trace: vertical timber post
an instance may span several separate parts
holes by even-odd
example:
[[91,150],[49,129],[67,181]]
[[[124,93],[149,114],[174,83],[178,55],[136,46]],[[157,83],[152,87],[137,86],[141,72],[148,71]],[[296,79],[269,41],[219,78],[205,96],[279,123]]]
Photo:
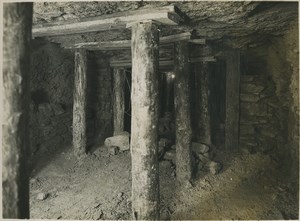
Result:
[[87,80],[87,53],[85,49],[77,49],[75,52],[75,68],[74,89],[74,93],[73,97],[74,101],[73,106],[73,144],[74,152],[75,156],[79,158],[83,157],[86,153],[86,144],[87,140],[86,133],[86,102]]
[[175,55],[176,55],[174,59],[175,63],[174,72],[175,70],[174,94],[175,104],[175,115],[176,119],[175,123],[176,131],[176,173],[177,179],[182,185],[191,179],[191,140],[192,134],[190,114],[190,81],[189,83],[190,75],[189,50],[188,46],[189,46],[188,42],[181,41],[175,44]]
[[173,83],[173,79],[174,73],[172,72],[168,72],[166,73],[165,74],[166,83],[165,86],[165,91],[164,93],[165,97],[164,101],[165,103],[165,107],[164,111],[167,112],[171,112],[171,104],[172,106],[171,99],[171,92],[172,94],[174,84]]
[[240,55],[238,51],[234,51],[229,53],[228,53],[226,61],[226,99],[225,122],[225,149],[228,151],[237,151],[239,143],[239,107],[240,85]]
[[124,113],[125,109],[124,92],[125,74],[125,70],[122,68],[117,68],[113,70],[114,89],[113,92],[114,99],[113,100],[114,126],[114,135],[116,135],[120,132],[124,131]]
[[208,62],[202,62],[204,63],[200,63],[196,64],[196,71],[195,69],[196,74],[197,88],[197,93],[200,97],[197,101],[197,114],[199,118],[198,119],[198,126],[199,132],[197,136],[199,140],[199,142],[209,145],[211,144],[211,133],[210,120],[209,99],[209,81],[208,83],[209,75],[209,67]]
[[133,219],[143,220],[148,219],[155,220],[159,219],[159,179],[158,156],[158,143],[157,139],[158,123],[158,59],[159,34],[157,25],[149,21],[145,22],[140,22],[132,24],[132,96],[132,111],[131,134],[132,179],[132,205]]
[[28,121],[29,115],[30,89],[29,85],[30,75],[30,59],[30,47],[32,23],[32,3],[3,3],[3,82],[3,116],[2,165],[2,191],[3,218],[16,219],[29,219],[29,164],[30,158],[29,129]]

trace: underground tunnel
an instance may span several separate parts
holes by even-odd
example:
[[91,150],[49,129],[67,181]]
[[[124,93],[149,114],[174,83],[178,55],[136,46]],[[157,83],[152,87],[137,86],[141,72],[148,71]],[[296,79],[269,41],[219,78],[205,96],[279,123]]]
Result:
[[3,72],[2,169],[2,218],[101,220],[233,220],[268,220],[299,219],[299,47],[298,2],[278,2],[244,1],[240,2],[192,1],[138,1],[94,2],[51,2],[3,3]]

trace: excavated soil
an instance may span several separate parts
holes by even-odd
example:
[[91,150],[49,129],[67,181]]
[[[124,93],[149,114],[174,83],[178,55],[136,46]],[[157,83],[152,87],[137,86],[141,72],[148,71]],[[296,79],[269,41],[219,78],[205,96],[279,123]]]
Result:
[[[287,184],[282,183],[283,178],[279,173],[278,166],[269,156],[258,153],[254,154],[240,154],[232,156],[216,150],[217,154],[216,159],[224,165],[219,174],[215,175],[203,171],[198,173],[191,186],[180,187],[176,185],[175,168],[170,161],[160,161],[161,219],[188,219],[192,220],[215,219],[298,219],[298,200],[290,190],[291,187]],[[39,153],[33,157],[30,195],[31,219],[131,219],[131,160],[129,151],[123,152],[116,155],[110,155],[104,146],[94,147],[93,153],[88,155],[84,160],[79,161],[74,157],[70,146],[55,152]]]

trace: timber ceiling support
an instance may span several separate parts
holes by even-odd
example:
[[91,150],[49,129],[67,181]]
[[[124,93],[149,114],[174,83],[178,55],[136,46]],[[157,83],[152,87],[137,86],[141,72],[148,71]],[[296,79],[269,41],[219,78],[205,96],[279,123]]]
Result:
[[[131,40],[122,40],[118,41],[97,42],[85,42],[73,44],[68,44],[60,45],[64,48],[69,49],[84,48],[90,50],[117,50],[130,49],[131,47]],[[189,32],[186,32],[178,34],[168,36],[160,37],[160,45],[162,45],[171,44],[181,40],[186,40],[194,44],[198,44],[202,45],[206,43],[206,40],[197,38],[194,36],[193,31]]]
[[167,11],[163,11],[163,16],[160,12],[163,8],[157,10],[150,16],[145,16],[145,13],[141,14],[133,20],[126,20],[126,27],[132,30],[131,38],[132,76],[132,90],[131,94],[132,104],[131,135],[131,142],[130,146],[131,150],[132,168],[132,215],[134,220],[143,219],[159,220],[159,179],[158,156],[158,114],[159,106],[158,82],[159,58],[159,25],[172,25],[177,24],[183,20],[175,11],[177,10],[175,6],[169,7]]
[[240,108],[239,104],[240,88],[240,51],[237,50],[233,51],[227,52],[226,65],[226,92],[225,127],[225,150],[232,152],[237,152],[239,144],[239,112]]
[[209,97],[209,77],[210,73],[209,64],[208,62],[199,62],[194,65],[195,78],[196,86],[195,84],[196,95],[197,93],[200,97],[196,99],[196,104],[195,102],[196,108],[197,123],[197,128],[198,134],[197,132],[196,136],[199,142],[207,145],[211,145],[211,133],[210,122],[211,116]]
[[145,22],[138,22],[132,25],[132,90],[131,94],[132,104],[131,135],[131,141],[132,177],[132,209],[133,219],[138,220],[159,220],[159,179],[158,156],[158,112],[159,108],[158,95],[158,71],[159,67],[158,56],[159,35],[158,26],[150,21]]
[[192,134],[190,112],[190,96],[189,92],[190,88],[190,72],[189,51],[188,42],[184,41],[180,41],[175,45],[174,70],[175,75],[174,88],[175,119],[176,155],[176,177],[179,184],[188,184],[192,177],[191,150],[192,138]]
[[[217,59],[213,56],[208,56],[206,57],[195,57],[190,59],[189,63],[207,62],[215,62],[216,60]],[[111,67],[131,67],[132,65],[131,60],[119,60],[117,61],[111,61],[110,64]],[[159,66],[162,67],[170,67],[174,66],[174,61],[170,59],[165,59],[161,58],[160,60],[159,58]]]
[[[198,96],[195,102],[196,117],[195,119],[197,127],[197,132],[196,137],[199,142],[207,145],[211,145],[211,127],[210,123],[211,121],[210,98],[209,94],[211,94],[209,90],[211,70],[209,66],[209,62],[205,61],[198,62],[194,65],[195,81],[195,92]],[[213,51],[209,44],[194,51],[194,54],[205,56],[213,54]]]
[[87,51],[84,49],[77,49],[75,52],[75,72],[74,85],[74,89],[73,100],[74,98],[73,107],[73,141],[74,155],[79,159],[86,155],[86,150],[87,139],[86,128],[86,110],[87,78]]
[[131,11],[117,13],[109,15],[95,17],[80,19],[52,23],[50,24],[45,24],[35,25],[32,30],[32,36],[35,37],[56,36],[63,35],[84,33],[93,32],[104,31],[116,29],[123,29],[127,28],[127,25],[136,22],[144,20],[151,20],[160,24],[167,25],[177,25],[184,20],[180,15],[181,12],[179,10],[176,6],[172,5],[153,9],[146,9]]
[[2,189],[3,205],[2,210],[4,219],[30,219],[29,182],[29,176],[30,172],[29,167],[31,154],[30,145],[30,130],[28,118],[30,110],[29,106],[30,100],[30,51],[31,47],[30,43],[32,20],[32,3],[5,3],[3,6],[3,71],[3,109],[2,128],[3,132],[2,137]]
[[114,115],[113,122],[114,136],[119,134],[124,131],[124,124],[125,104],[125,100],[124,89],[125,83],[126,73],[124,68],[114,68],[113,71],[113,117]]

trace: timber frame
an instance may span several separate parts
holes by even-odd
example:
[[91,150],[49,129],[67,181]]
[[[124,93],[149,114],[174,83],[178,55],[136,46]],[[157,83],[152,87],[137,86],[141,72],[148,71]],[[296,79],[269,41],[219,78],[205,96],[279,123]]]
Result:
[[[7,144],[4,148],[4,166],[19,176],[11,176],[11,174],[4,174],[3,178],[8,184],[4,190],[4,197],[8,206],[4,207],[4,218],[29,218],[29,187],[28,164],[26,160],[28,156],[28,134],[24,133],[29,126],[27,119],[29,107],[24,98],[29,99],[29,66],[23,67],[15,58],[15,53],[10,52],[16,42],[17,52],[24,60],[26,65],[30,64],[29,59],[31,32],[33,37],[62,36],[73,34],[131,28],[132,34],[131,40],[103,42],[85,42],[61,46],[75,51],[75,67],[73,115],[73,145],[74,153],[80,161],[86,154],[86,110],[88,50],[116,50],[131,49],[132,60],[111,60],[110,64],[114,69],[114,80],[116,91],[114,104],[119,103],[119,106],[115,105],[115,114],[119,116],[114,123],[116,133],[121,132],[125,126],[119,122],[123,119],[124,103],[124,96],[121,92],[124,84],[124,67],[132,67],[132,128],[131,143],[132,169],[132,218],[137,219],[144,219],[159,220],[159,183],[158,138],[159,88],[159,67],[174,67],[176,92],[174,96],[176,113],[176,158],[177,164],[176,172],[179,183],[183,184],[189,182],[192,174],[191,163],[191,139],[192,135],[190,118],[189,75],[191,63],[208,62],[216,61],[215,56],[195,57],[190,57],[189,44],[205,45],[207,40],[195,37],[193,32],[187,32],[159,38],[159,25],[178,25],[184,21],[184,15],[173,5],[159,8],[139,10],[89,18],[32,26],[32,4],[26,6],[21,4],[7,8],[10,16],[17,21],[5,26],[4,35],[7,44],[4,51],[7,58],[4,63],[4,71],[9,76],[4,83],[10,87],[5,88],[6,96],[5,105],[8,111],[4,112],[5,116],[4,138]],[[228,55],[227,62],[227,81],[226,120],[228,124],[226,130],[226,149],[232,149],[238,146],[239,88],[239,74],[240,56],[237,51]],[[172,45],[174,50],[173,59],[159,58],[159,44],[164,45]],[[19,116],[21,112],[23,118],[18,118],[14,124],[9,123],[13,114]],[[16,189],[22,194],[19,195],[11,195]],[[23,37],[26,44],[21,43],[19,36]],[[23,105],[16,106],[16,100]],[[17,162],[18,166],[11,164],[11,162]],[[10,31],[17,34],[11,36]],[[18,28],[12,30],[10,26]],[[8,144],[13,145],[13,149]]]
[[[67,49],[82,48],[84,48],[90,50],[117,50],[130,49],[131,47],[131,40],[121,40],[119,41],[95,42],[87,42],[71,44],[65,44],[61,46],[65,48]],[[193,31],[189,32],[186,32],[167,36],[161,37],[160,38],[160,46],[169,44],[177,42],[177,41],[186,40],[192,43],[201,45],[206,43],[206,40],[197,38],[193,32]]]
[[175,5],[171,5],[163,7],[151,9],[145,9],[133,11],[116,13],[109,15],[105,15],[96,17],[80,19],[76,19],[67,21],[57,22],[49,24],[42,24],[33,26],[32,33],[33,37],[38,37],[53,36],[73,34],[92,32],[112,30],[115,29],[123,29],[128,28],[128,24],[130,24],[139,21],[150,20],[160,24],[169,25],[177,25],[184,20],[180,11]]

